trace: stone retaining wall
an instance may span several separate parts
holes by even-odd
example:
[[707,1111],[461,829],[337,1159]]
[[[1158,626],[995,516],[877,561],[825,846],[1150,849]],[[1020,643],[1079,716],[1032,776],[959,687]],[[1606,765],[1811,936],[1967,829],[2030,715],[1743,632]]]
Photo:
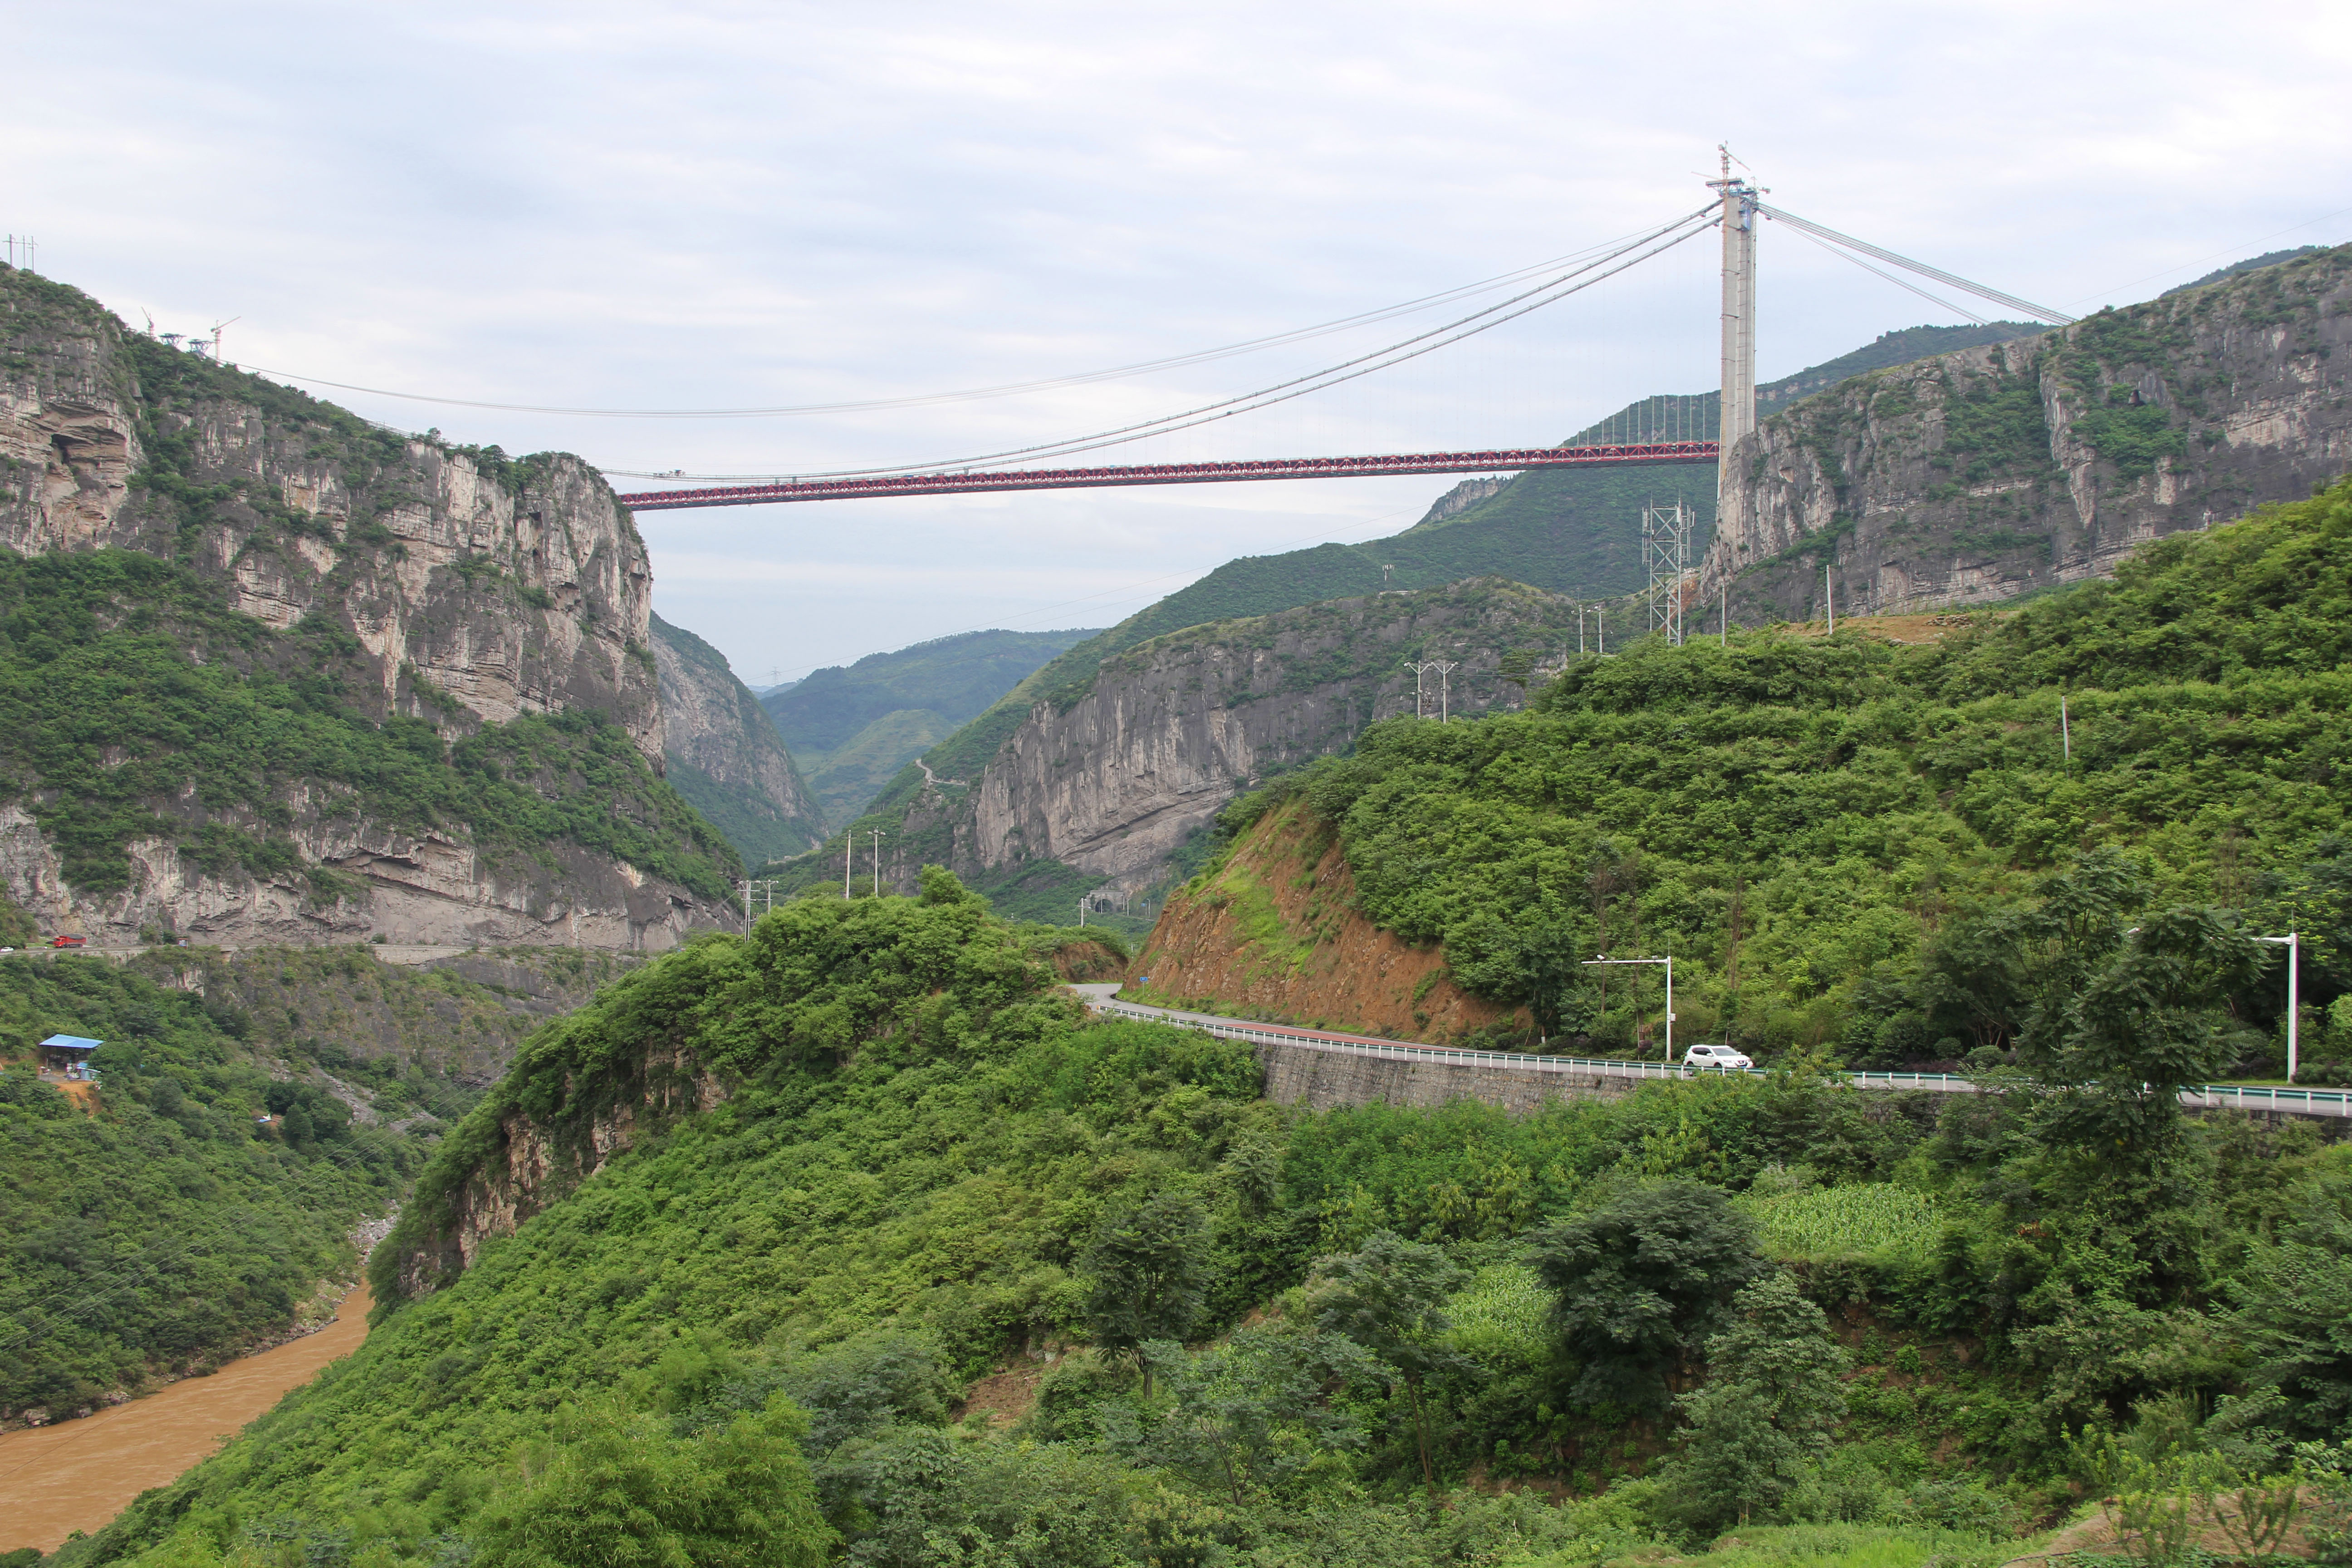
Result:
[[1614,1100],[1629,1093],[1643,1080],[1583,1073],[1537,1071],[1425,1058],[1402,1059],[1327,1050],[1279,1041],[1257,1043],[1257,1057],[1265,1074],[1265,1097],[1283,1104],[1303,1103],[1315,1110],[1381,1102],[1427,1110],[1464,1098],[1478,1100],[1517,1113],[1529,1112],[1552,1100],[1565,1099]]

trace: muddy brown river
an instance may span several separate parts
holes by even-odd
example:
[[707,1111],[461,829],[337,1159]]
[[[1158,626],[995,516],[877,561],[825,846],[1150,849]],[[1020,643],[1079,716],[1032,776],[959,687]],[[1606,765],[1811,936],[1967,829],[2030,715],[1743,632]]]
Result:
[[85,1418],[0,1436],[0,1552],[26,1547],[52,1551],[73,1531],[95,1532],[142,1491],[167,1483],[215,1452],[225,1441],[325,1366],[354,1349],[364,1339],[371,1299],[363,1282],[341,1301],[336,1321],[320,1331],[230,1363],[210,1376],[185,1379],[151,1395]]

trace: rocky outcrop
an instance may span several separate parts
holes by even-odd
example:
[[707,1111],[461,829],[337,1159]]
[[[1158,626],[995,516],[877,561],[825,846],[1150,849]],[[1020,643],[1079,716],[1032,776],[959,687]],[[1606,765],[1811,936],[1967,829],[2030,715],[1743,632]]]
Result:
[[670,782],[727,834],[748,864],[756,865],[801,853],[824,842],[815,807],[774,721],[751,691],[736,678],[723,655],[698,637],[653,616],[649,630],[656,665]]
[[[621,728],[656,773],[665,766],[665,724],[649,633],[651,574],[644,541],[602,477],[567,454],[518,459],[387,431],[314,399],[133,333],[79,292],[16,270],[0,275],[0,548],[26,555],[122,548],[172,560],[213,584],[226,605],[332,658],[335,699],[367,718],[422,717],[451,742],[527,715],[592,711]],[[339,787],[304,779],[253,816],[189,798],[147,803],[163,821],[226,825],[291,841],[307,862],[349,879],[199,870],[166,838],[133,843],[131,887],[97,897],[71,887],[23,801],[0,811],[0,873],[11,896],[54,929],[129,938],[148,926],[236,944],[357,939],[667,947],[694,926],[726,922],[727,907],[622,861],[558,842],[533,855],[485,853],[460,822],[420,832],[355,813]]]
[[[1027,860],[1054,860],[1127,888],[1141,888],[1162,875],[1170,853],[1263,775],[1345,749],[1369,723],[1415,711],[1417,677],[1406,665],[1437,660],[1454,668],[1420,678],[1423,711],[1467,716],[1521,703],[1526,675],[1575,641],[1570,600],[1493,578],[1441,589],[1330,601],[1255,619],[1220,623],[1160,637],[1103,661],[1087,691],[1066,703],[1039,702],[955,807],[955,864],[982,877]],[[1520,684],[1503,678],[1504,661],[1512,655]]]
[[1334,829],[1295,800],[1261,817],[1214,872],[1172,894],[1133,964],[1122,994],[1129,1000],[1428,1042],[1456,1040],[1497,1025],[1518,1025],[1523,1015],[1467,994],[1452,980],[1440,945],[1415,946],[1366,921],[1356,909],[1353,880]]
[[2040,336],[1956,353],[1856,377],[1766,420],[1731,456],[1732,475],[1697,592],[1708,603],[1727,587],[1734,619],[1816,618],[1831,585],[1840,611],[1885,611],[1989,602],[2106,574],[2147,540],[2235,518],[2265,502],[2298,499],[2352,467],[2352,247],[2344,247],[2094,318]]
[[683,1115],[713,1109],[728,1099],[727,1088],[718,1077],[681,1048],[656,1052],[619,1067],[611,1084],[597,1083],[593,1106],[576,1100],[567,1114],[536,1118],[516,1104],[500,1110],[478,1156],[453,1189],[435,1194],[429,1213],[413,1211],[395,1230],[373,1270],[396,1298],[413,1299],[431,1292],[463,1272],[488,1241],[507,1235],[577,1186],[646,1132]]

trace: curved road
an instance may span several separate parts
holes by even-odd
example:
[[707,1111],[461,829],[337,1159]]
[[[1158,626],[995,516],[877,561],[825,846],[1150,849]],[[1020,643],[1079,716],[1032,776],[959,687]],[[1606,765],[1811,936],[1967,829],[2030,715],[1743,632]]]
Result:
[[[1685,1078],[1721,1070],[1616,1059],[1467,1050],[1259,1022],[1153,1006],[1118,999],[1118,984],[1071,985],[1098,1013],[1174,1024],[1226,1037],[1318,1050],[1528,1071],[1635,1079]],[[2209,1085],[2182,1093],[2182,1103],[2189,1109],[2229,1109],[2333,1118],[2352,1117],[2352,1093],[2343,1090]],[[1859,1089],[1978,1093],[1975,1083],[1958,1075],[1886,1072],[1850,1072],[1840,1075]],[[1750,1069],[1750,1076],[1765,1076],[1763,1069]]]

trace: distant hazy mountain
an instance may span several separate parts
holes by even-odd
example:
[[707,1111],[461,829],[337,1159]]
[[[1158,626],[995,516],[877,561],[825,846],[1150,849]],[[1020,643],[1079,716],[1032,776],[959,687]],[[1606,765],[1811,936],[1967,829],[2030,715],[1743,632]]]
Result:
[[895,775],[1057,655],[1097,634],[1091,628],[1033,633],[991,630],[961,634],[864,658],[850,666],[825,668],[763,694],[760,700],[797,762],[824,822],[832,828],[852,819]]

